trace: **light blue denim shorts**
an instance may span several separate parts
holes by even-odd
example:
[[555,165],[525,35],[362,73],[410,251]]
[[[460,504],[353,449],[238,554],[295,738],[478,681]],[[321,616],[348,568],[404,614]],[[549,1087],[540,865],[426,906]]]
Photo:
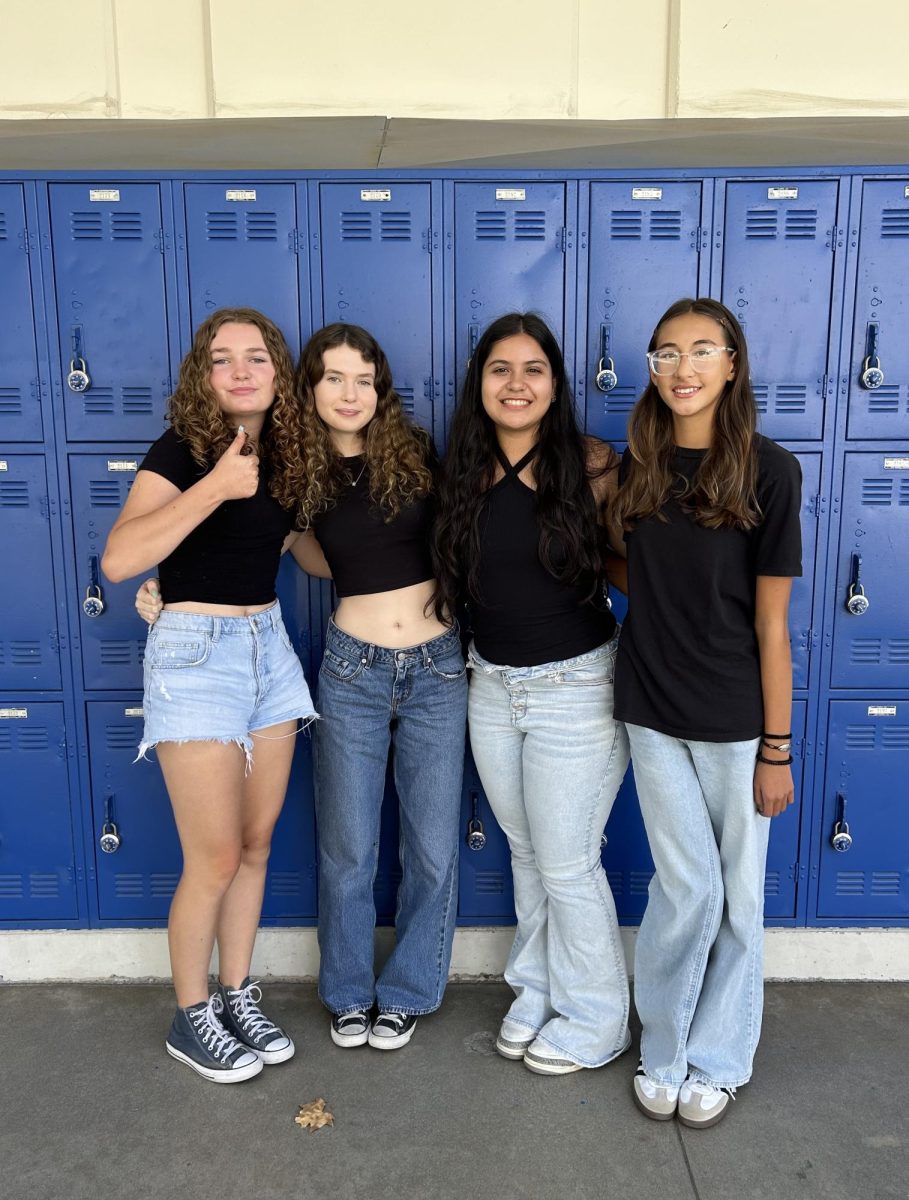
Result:
[[277,601],[268,609],[247,617],[221,617],[190,613],[164,611],[149,631],[144,661],[144,730],[138,758],[160,741],[181,742],[202,740],[238,743],[251,761],[253,733],[292,719],[308,724],[316,715],[302,668],[288,636]]

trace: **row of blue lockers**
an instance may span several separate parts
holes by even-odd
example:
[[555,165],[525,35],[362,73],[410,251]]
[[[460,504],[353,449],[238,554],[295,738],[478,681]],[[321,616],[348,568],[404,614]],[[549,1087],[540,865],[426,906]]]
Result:
[[[586,428],[621,445],[628,411],[645,379],[643,352],[655,316],[681,293],[716,293],[738,312],[748,333],[763,431],[792,447],[802,463],[805,575],[794,587],[792,612],[798,805],[774,823],[766,886],[768,918],[785,923],[896,923],[909,920],[909,823],[904,782],[909,764],[909,639],[903,599],[909,508],[909,178],[811,175],[784,179],[282,180],[59,180],[0,183],[0,262],[5,284],[0,325],[0,551],[8,565],[0,584],[0,922],[25,925],[144,924],[163,921],[179,872],[179,849],[159,771],[153,763],[132,763],[141,722],[142,627],[131,608],[135,583],[113,586],[98,578],[99,555],[148,442],[161,431],[164,406],[193,325],[222,304],[255,304],[278,320],[295,350],[311,328],[333,318],[362,322],[385,344],[404,404],[442,443],[462,367],[483,324],[508,308],[536,308],[559,330]],[[271,923],[312,922],[317,910],[309,743],[302,737],[268,878],[264,918]],[[513,913],[507,850],[469,761],[463,796],[463,829],[478,819],[487,838],[481,850],[462,844],[459,913],[462,924],[508,921]],[[640,919],[652,868],[629,775],[605,834],[604,860],[623,921]],[[315,680],[332,594],[286,563],[278,591],[308,677]],[[377,910],[390,918],[398,879],[396,807],[389,783],[376,887]],[[101,587],[102,616],[88,617],[81,604]],[[870,601],[861,616],[846,610],[851,587]],[[847,852],[833,850],[832,835],[847,825],[853,839]],[[113,828],[119,845],[105,854],[101,838]]]

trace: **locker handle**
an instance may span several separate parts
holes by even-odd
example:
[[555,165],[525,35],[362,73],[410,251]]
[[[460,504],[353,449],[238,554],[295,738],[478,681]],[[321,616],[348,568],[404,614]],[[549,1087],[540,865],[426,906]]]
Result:
[[861,582],[860,575],[862,558],[858,553],[853,553],[852,557],[851,576],[845,605],[849,613],[856,616],[864,615],[870,607],[870,602],[865,593],[865,589]]
[[830,839],[833,849],[840,853],[848,851],[851,847],[853,839],[849,831],[849,826],[846,820],[846,798],[844,793],[837,793],[836,800],[836,808],[834,829]]
[[97,555],[90,555],[89,560],[89,580],[82,603],[82,609],[85,616],[92,618],[100,616],[105,610],[106,606],[100,585],[99,570],[99,561]]
[[609,353],[610,349],[611,326],[607,322],[600,326],[600,355],[595,380],[596,387],[602,392],[607,393],[614,389],[618,383],[618,378],[613,360]]
[[66,378],[67,387],[77,394],[86,392],[92,384],[84,356],[82,333],[82,327],[76,324],[71,331],[71,357],[69,369]]
[[472,815],[468,822],[466,838],[466,843],[469,849],[476,851],[482,850],[487,843],[482,821],[479,816],[479,797],[477,791],[472,791],[470,795],[472,804]]
[[477,346],[479,338],[479,324],[476,322],[470,322],[468,325],[468,355],[467,362],[469,366]]
[[113,804],[114,798],[112,794],[107,794],[105,798],[104,809],[104,820],[99,841],[100,850],[108,855],[114,853],[120,848],[121,842],[117,826],[113,819]]
[[873,321],[868,323],[866,337],[866,353],[860,379],[861,386],[867,390],[873,390],[878,388],[885,382],[885,376],[878,353],[879,323]]

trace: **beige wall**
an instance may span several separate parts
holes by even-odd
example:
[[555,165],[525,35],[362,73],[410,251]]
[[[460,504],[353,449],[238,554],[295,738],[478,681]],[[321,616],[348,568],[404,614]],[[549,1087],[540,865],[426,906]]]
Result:
[[879,0],[858,21],[856,0],[489,0],[458,5],[427,0],[346,0],[0,0],[0,21],[5,51],[0,81],[0,118],[81,117],[187,118],[221,116],[383,115],[401,117],[632,119],[672,116],[745,116],[909,113],[909,1]]

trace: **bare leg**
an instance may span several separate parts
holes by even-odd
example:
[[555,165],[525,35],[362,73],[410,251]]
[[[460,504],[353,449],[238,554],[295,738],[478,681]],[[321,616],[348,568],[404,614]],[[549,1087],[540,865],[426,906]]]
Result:
[[228,987],[237,989],[249,973],[254,943],[260,918],[272,833],[284,802],[296,740],[293,734],[299,722],[290,721],[253,733],[253,768],[243,781],[241,813],[241,846],[240,865],[222,901],[217,927],[221,983]]
[[181,743],[159,742],[157,752],[171,801],[183,853],[183,872],[171,905],[168,926],[170,957],[178,1005],[183,1008],[207,999],[209,967],[222,901],[240,867],[243,831],[241,815],[246,761],[244,752],[238,745],[206,741]]

